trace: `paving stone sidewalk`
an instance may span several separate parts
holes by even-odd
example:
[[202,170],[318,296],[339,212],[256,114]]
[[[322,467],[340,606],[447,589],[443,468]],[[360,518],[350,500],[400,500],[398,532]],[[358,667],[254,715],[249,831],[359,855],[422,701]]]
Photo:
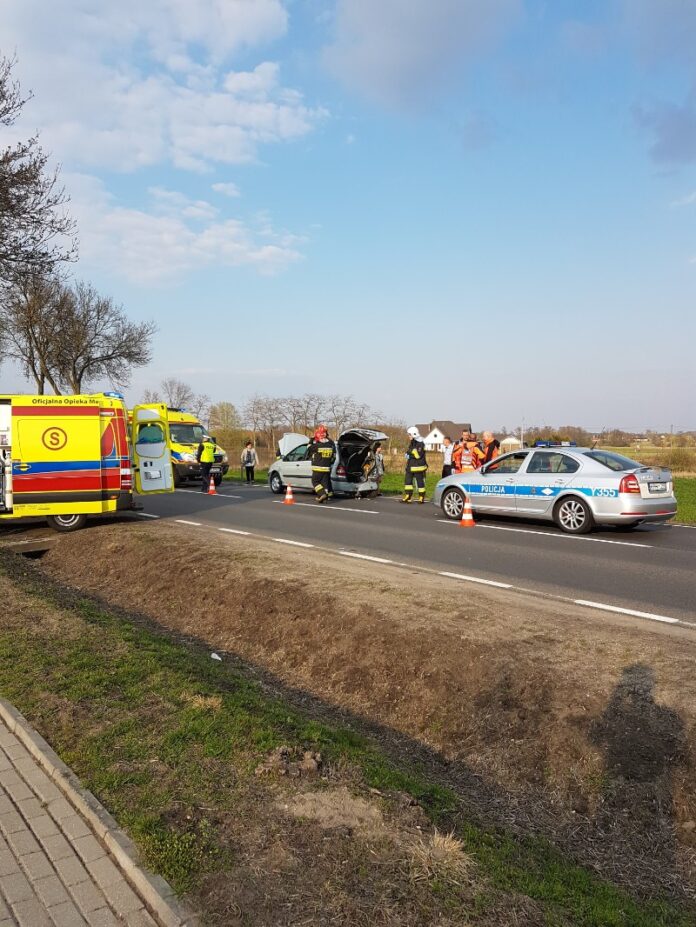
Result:
[[163,923],[149,914],[141,897],[133,889],[112,855],[97,837],[92,826],[74,807],[17,735],[0,718],[0,927],[158,927]]

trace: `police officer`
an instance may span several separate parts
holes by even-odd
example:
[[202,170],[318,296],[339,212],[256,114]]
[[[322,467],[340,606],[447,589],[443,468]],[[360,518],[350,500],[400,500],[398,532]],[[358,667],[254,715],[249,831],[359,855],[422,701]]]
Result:
[[407,429],[407,433],[411,439],[406,454],[406,465],[403,503],[411,503],[413,495],[414,483],[416,484],[418,492],[418,501],[421,505],[425,500],[425,475],[428,468],[424,442],[417,428],[413,426]]
[[204,435],[201,442],[198,447],[197,451],[196,458],[200,464],[201,488],[201,492],[206,493],[209,491],[210,474],[215,458],[216,444],[213,438],[208,435]]
[[315,431],[308,453],[311,458],[312,483],[316,496],[317,503],[324,503],[332,496],[331,471],[336,458],[336,444],[330,439],[326,425],[319,425]]

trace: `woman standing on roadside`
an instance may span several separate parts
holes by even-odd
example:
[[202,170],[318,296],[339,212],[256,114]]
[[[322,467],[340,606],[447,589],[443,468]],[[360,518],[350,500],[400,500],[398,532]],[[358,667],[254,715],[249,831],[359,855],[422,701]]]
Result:
[[246,472],[246,484],[251,485],[254,481],[254,470],[258,463],[258,456],[251,440],[247,440],[241,455],[241,462]]

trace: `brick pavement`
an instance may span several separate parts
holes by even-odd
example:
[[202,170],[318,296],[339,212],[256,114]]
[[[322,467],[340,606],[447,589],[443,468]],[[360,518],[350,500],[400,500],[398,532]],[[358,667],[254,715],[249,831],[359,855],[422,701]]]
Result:
[[97,837],[89,823],[77,811],[15,734],[0,719],[0,927],[142,927],[157,927],[158,923],[148,912],[141,897],[134,891],[111,855]]

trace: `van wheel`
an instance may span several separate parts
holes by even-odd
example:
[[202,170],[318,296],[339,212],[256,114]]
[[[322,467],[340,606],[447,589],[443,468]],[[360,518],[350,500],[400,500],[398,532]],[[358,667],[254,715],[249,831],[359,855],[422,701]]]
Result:
[[272,492],[276,494],[281,494],[283,490],[283,484],[279,474],[275,470],[271,475],[269,479],[269,485]]
[[80,529],[86,524],[87,518],[86,514],[75,514],[71,515],[48,516],[47,521],[50,527],[59,532],[68,532]]
[[584,534],[589,533],[593,526],[593,518],[589,506],[581,498],[570,496],[559,501],[554,510],[554,519],[558,527],[563,531],[570,534]]
[[215,487],[219,487],[222,483],[223,478],[221,474],[218,474],[213,477]]
[[181,486],[183,481],[181,476],[179,475],[176,467],[173,467],[173,483],[175,488]]

